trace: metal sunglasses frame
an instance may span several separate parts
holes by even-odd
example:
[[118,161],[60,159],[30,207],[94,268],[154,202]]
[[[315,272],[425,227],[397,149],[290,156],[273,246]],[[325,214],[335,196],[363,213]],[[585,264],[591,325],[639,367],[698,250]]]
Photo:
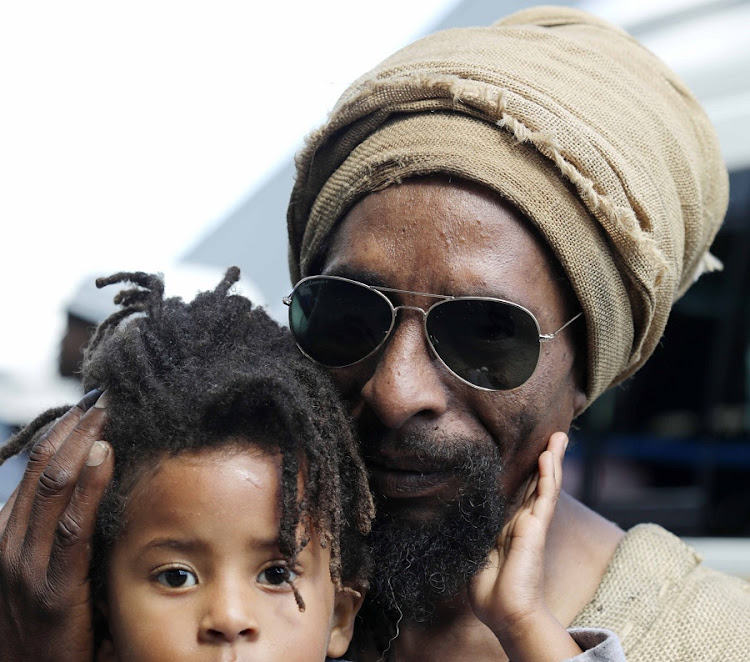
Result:
[[[423,329],[427,343],[432,353],[455,378],[475,389],[493,392],[514,390],[524,385],[533,375],[538,365],[540,352],[538,353],[534,368],[524,382],[509,389],[497,389],[480,386],[465,379],[456,373],[442,358],[434,347],[427,329],[427,317],[432,310],[445,303],[452,301],[490,301],[504,304],[520,310],[527,314],[533,321],[537,331],[537,337],[540,344],[553,341],[563,330],[583,315],[581,311],[552,333],[542,334],[537,318],[531,311],[519,304],[499,298],[471,296],[454,296],[412,291],[370,285],[345,277],[329,275],[312,275],[304,278],[297,282],[290,294],[282,299],[283,303],[291,308],[294,295],[300,286],[311,280],[327,280],[342,281],[373,292],[382,298],[391,311],[391,323],[381,342],[363,357],[345,365],[333,366],[323,363],[311,356],[300,346],[295,337],[295,342],[302,354],[315,363],[330,369],[346,368],[362,362],[377,352],[388,340],[395,326],[398,310],[409,310],[421,313],[423,317]],[[440,300],[425,309],[417,306],[400,305],[394,306],[392,302],[384,293],[406,294]],[[289,325],[292,327],[290,318]]]

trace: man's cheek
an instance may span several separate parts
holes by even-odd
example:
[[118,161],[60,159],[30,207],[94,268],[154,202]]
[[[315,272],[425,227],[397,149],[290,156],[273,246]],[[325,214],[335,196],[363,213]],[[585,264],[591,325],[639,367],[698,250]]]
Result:
[[369,359],[360,363],[344,368],[337,368],[328,370],[330,376],[342,397],[351,415],[355,420],[359,418],[364,407],[363,399],[361,394],[362,388],[371,376],[374,369]]
[[538,450],[535,445],[530,445],[525,448],[520,449],[508,457],[503,457],[504,469],[499,475],[499,489],[507,501],[509,509],[514,511],[522,499],[529,481],[534,477],[538,470],[538,457],[544,449]]

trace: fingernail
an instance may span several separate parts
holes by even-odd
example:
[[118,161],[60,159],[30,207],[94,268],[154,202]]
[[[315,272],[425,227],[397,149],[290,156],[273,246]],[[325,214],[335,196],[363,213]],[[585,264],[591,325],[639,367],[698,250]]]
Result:
[[102,409],[106,408],[108,403],[108,398],[107,393],[105,390],[100,397],[99,397],[94,405],[94,408]]
[[97,400],[101,396],[102,391],[98,389],[94,389],[85,394],[85,396],[79,401],[78,406],[85,411],[89,409]]
[[564,444],[564,452],[566,451],[569,443],[569,438],[566,436]]
[[95,467],[100,465],[106,458],[109,452],[108,445],[101,441],[95,441],[91,448],[86,463],[86,465],[90,467]]

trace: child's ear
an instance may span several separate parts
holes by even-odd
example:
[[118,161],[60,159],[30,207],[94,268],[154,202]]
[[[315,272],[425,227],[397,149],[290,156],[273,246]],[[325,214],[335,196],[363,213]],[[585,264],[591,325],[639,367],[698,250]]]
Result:
[[364,600],[364,593],[352,590],[336,591],[333,616],[332,614],[331,625],[327,654],[331,658],[336,658],[345,655],[353,636],[355,618]]

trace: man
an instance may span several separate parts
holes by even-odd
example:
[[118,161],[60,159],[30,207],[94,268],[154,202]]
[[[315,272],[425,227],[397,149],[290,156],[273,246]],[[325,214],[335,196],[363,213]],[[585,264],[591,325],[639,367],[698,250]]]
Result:
[[[490,630],[476,596],[499,532],[513,517],[553,432],[563,430],[603,391],[637,371],[658,343],[672,304],[699,274],[717,266],[707,251],[726,210],[727,181],[713,130],[692,96],[664,65],[623,32],[582,12],[558,7],[522,11],[491,27],[454,30],[432,35],[400,51],[352,86],[302,152],[288,216],[292,278],[299,283],[288,300],[296,341],[309,357],[330,367],[357,421],[379,508],[375,540],[377,564],[367,619],[374,633],[362,646],[372,660],[387,646],[402,660],[503,660],[503,633]],[[606,627],[618,634],[629,660],[742,660],[750,642],[750,595],[747,584],[702,568],[693,552],[658,526],[638,527],[627,534],[565,495],[560,495],[543,557],[545,609],[562,626]],[[46,643],[86,659],[90,648],[86,552],[95,506],[111,471],[111,457],[86,458],[102,422],[100,411],[69,413],[35,452],[24,485],[2,513],[0,582],[7,658]]]

